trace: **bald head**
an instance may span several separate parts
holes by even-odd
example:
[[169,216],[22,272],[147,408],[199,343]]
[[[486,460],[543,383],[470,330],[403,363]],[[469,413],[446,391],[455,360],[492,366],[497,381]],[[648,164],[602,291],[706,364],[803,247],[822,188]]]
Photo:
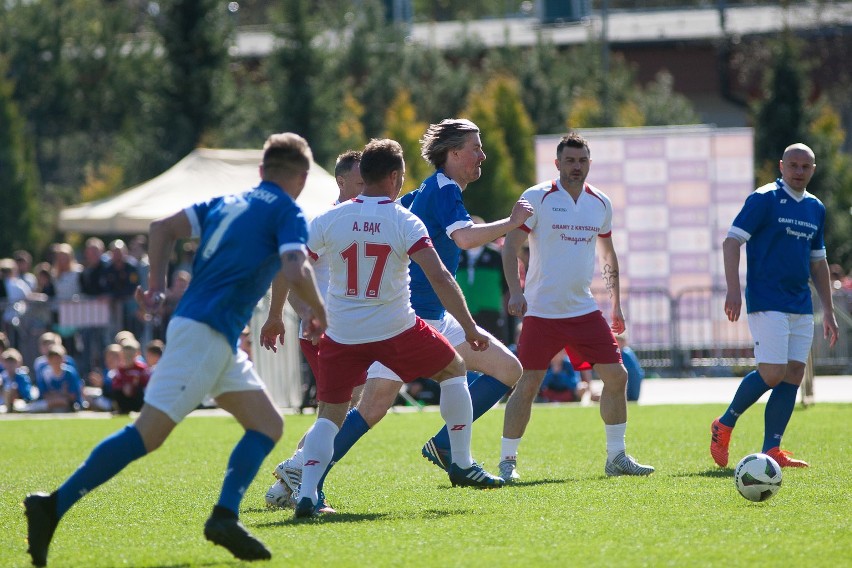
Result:
[[794,191],[801,192],[805,190],[813,175],[815,170],[815,155],[811,148],[804,144],[800,143],[795,143],[786,148],[779,164],[779,168],[781,172],[783,181]]

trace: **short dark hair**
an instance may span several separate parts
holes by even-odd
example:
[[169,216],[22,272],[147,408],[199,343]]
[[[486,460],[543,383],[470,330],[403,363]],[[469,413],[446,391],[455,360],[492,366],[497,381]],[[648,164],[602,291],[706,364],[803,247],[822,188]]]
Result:
[[387,178],[393,171],[404,171],[404,160],[402,147],[397,141],[390,139],[372,139],[363,150],[360,165],[360,170],[362,177],[366,183],[375,183]]
[[334,172],[335,177],[344,175],[351,171],[354,166],[361,161],[361,152],[356,150],[349,150],[337,156]]
[[564,147],[581,148],[585,148],[590,157],[590,151],[587,140],[579,134],[575,132],[570,132],[570,133],[562,137],[556,148],[556,157],[559,158]]
[[468,134],[480,132],[479,127],[468,119],[446,119],[436,124],[431,124],[420,141],[421,147],[421,156],[437,169],[443,167],[447,159],[448,152],[462,147]]
[[263,157],[262,162],[265,174],[274,176],[283,175],[288,176],[298,174],[308,170],[313,159],[311,150],[306,140],[297,134],[288,132],[270,135],[263,147]]

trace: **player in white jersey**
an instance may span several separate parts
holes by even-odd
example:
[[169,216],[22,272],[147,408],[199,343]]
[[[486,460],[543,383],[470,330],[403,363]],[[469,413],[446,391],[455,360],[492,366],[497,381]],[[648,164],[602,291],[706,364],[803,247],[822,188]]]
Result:
[[[530,418],[532,405],[551,360],[560,350],[565,349],[574,364],[585,362],[592,365],[604,384],[600,400],[600,413],[605,425],[607,444],[606,476],[647,475],[654,471],[653,467],[639,464],[626,453],[625,438],[627,416],[626,389],[627,375],[613,331],[621,334],[626,328],[620,304],[619,267],[611,236],[612,208],[610,200],[601,192],[585,182],[591,162],[587,141],[575,132],[561,139],[557,146],[555,164],[560,177],[528,189],[523,195],[534,207],[535,213],[523,226],[507,234],[503,251],[504,270],[510,293],[508,313],[523,318],[523,328],[518,343],[518,357],[524,367],[524,374],[507,402],[504,429],[504,448],[509,448],[503,459],[511,470],[510,478],[516,479],[517,449]],[[603,278],[612,301],[611,324],[607,324],[590,291],[594,268],[596,247],[600,254]],[[530,244],[530,258],[525,289],[521,288],[518,269],[518,257],[527,238]]]
[[36,567],[46,565],[48,547],[60,519],[79,499],[123,470],[130,463],[159,448],[179,422],[209,394],[244,427],[245,433],[230,456],[219,499],[204,527],[205,537],[243,560],[270,559],[271,553],[238,522],[239,503],[262,463],[282,434],[283,421],[244,351],[237,349],[239,337],[260,297],[265,293],[277,272],[279,285],[292,288],[311,308],[309,333],[320,333],[325,327],[325,312],[306,255],[307,224],[295,200],[304,188],[312,157],[307,141],[293,133],[271,135],[265,145],[260,172],[263,182],[245,193],[214,198],[152,223],[150,233],[150,290],[137,289],[136,300],[150,313],[162,308],[168,260],[177,239],[200,236],[192,281],[168,326],[166,349],[146,389],[145,402],[135,422],[100,442],[77,470],[53,494],[30,494],[24,502],[28,525],[29,552]]
[[364,373],[375,360],[381,362],[406,382],[421,376],[430,376],[440,383],[442,392],[440,409],[452,436],[452,452],[449,476],[452,484],[479,487],[501,487],[504,481],[489,474],[473,461],[470,452],[470,435],[473,412],[462,359],[445,338],[414,314],[410,301],[408,268],[409,258],[421,266],[447,309],[457,318],[471,347],[478,351],[488,348],[489,338],[476,327],[454,278],[446,269],[432,246],[425,227],[418,218],[395,202],[404,179],[404,161],[400,145],[392,140],[373,140],[364,149],[360,166],[366,189],[362,195],[319,216],[313,223],[308,245],[313,254],[330,257],[330,279],[328,297],[329,326],[320,342],[320,372],[317,378],[318,418],[306,437],[303,453],[305,458],[298,502],[295,513],[296,518],[315,516],[318,502],[317,486],[332,458],[334,439],[349,409],[353,387],[364,383]]
[[[283,506],[296,506],[292,499],[301,481],[301,470],[304,463],[302,449],[304,442],[304,435],[298,443],[294,454],[277,465],[273,473],[277,480],[267,491],[266,497],[267,505],[273,508]],[[358,196],[364,190],[364,183],[360,173],[361,151],[349,150],[337,156],[334,173],[339,190],[339,195],[335,205],[348,201]],[[270,303],[268,317],[261,330],[261,344],[266,348],[277,352],[276,341],[283,344],[285,329],[283,315],[284,298],[274,293]],[[319,354],[318,343],[304,337],[300,330],[299,346],[314,376],[319,376],[318,358]],[[329,264],[327,255],[316,259],[313,264],[317,285],[323,298],[325,299],[329,284]],[[290,295],[289,300],[297,314],[303,312],[308,306],[295,295]],[[320,493],[319,500],[322,504],[318,510],[323,513],[331,513],[335,511],[326,501],[324,494]],[[364,385],[354,388],[352,399],[354,405],[360,400]]]
[[813,338],[813,308],[808,280],[812,278],[822,305],[824,334],[832,348],[837,341],[838,329],[833,309],[829,272],[824,241],[825,206],[806,189],[816,166],[814,152],[805,144],[793,144],[785,149],[779,165],[782,177],[752,193],[735,219],[722,246],[727,287],[725,314],[731,322],[739,320],[742,304],[739,274],[740,248],[744,242],[747,250],[746,297],[748,322],[754,341],[754,353],[758,368],[745,376],[725,413],[711,423],[711,455],[719,467],[727,466],[730,436],[738,418],[768,390],[773,390],[765,407],[765,428],[762,452],[773,457],[781,467],[808,467],[807,462],[791,458],[789,452],[780,449],[780,442],[791,417]]

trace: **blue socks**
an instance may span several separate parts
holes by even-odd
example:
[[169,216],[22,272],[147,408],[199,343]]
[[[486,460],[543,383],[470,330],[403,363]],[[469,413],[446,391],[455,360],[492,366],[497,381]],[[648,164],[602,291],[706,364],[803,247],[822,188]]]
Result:
[[765,411],[765,434],[762,452],[780,446],[781,440],[794,409],[797,396],[798,386],[790,383],[780,382],[773,390],[767,403]]
[[272,450],[275,444],[273,440],[264,434],[254,430],[247,430],[244,435],[234,448],[230,457],[217,506],[231,511],[238,515],[240,503],[246,490],[256,475],[265,458]]
[[330,470],[336,462],[343,458],[359,439],[370,430],[369,426],[356,408],[351,408],[348,412],[344,421],[339,431],[334,439],[334,452],[330,463],[320,480],[318,486],[319,490],[323,488],[324,481]]
[[734,427],[740,415],[760,399],[760,398],[769,388],[756,369],[745,376],[738,388],[731,404],[719,420],[724,426]]
[[[473,410],[473,420],[476,420],[496,404],[509,391],[509,387],[493,377],[488,375],[483,374],[472,381],[469,381],[469,389]],[[437,447],[450,452],[450,444],[449,435],[445,425],[434,437],[434,442]]]
[[89,492],[112,478],[133,461],[144,456],[147,452],[140,434],[133,425],[129,425],[101,441],[92,451],[87,459],[81,465],[59,488],[56,492],[57,498],[57,519],[61,518],[79,499]]

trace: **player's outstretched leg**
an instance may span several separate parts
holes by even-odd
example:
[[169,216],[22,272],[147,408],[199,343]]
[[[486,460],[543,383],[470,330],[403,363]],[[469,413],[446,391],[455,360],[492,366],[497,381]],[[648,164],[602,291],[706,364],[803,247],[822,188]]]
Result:
[[212,516],[205,522],[204,533],[206,539],[225,548],[237,558],[247,561],[271,559],[271,553],[262,542],[253,536],[239,521],[236,515],[232,511],[216,506]]
[[47,565],[47,555],[49,546],[58,523],[58,517],[56,511],[56,496],[44,493],[28,494],[23,502],[27,523],[28,552],[31,556],[33,565],[40,567]]

